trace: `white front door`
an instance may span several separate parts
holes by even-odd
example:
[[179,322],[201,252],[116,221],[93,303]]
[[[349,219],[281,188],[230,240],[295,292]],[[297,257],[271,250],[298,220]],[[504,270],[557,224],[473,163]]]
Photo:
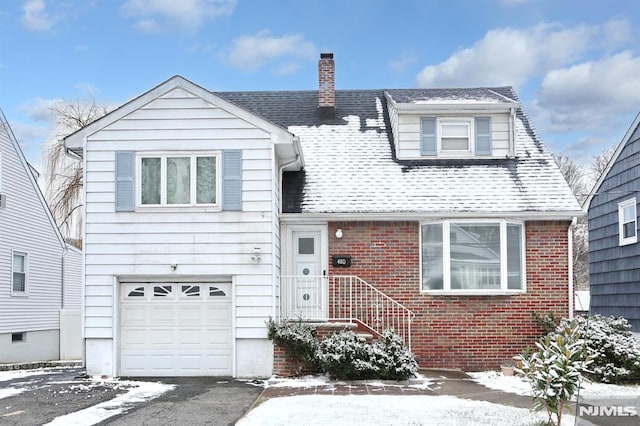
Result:
[[290,309],[294,317],[309,319],[325,319],[328,314],[328,280],[323,263],[324,253],[323,234],[323,229],[292,230],[292,257],[291,261],[293,276],[289,281]]

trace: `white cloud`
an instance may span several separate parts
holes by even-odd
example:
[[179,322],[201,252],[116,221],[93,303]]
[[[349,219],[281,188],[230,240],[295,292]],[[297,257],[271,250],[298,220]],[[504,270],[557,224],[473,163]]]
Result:
[[402,73],[406,71],[408,67],[416,62],[418,58],[414,53],[404,52],[400,58],[396,59],[390,60],[388,64],[389,68],[398,73]]
[[28,29],[34,31],[46,31],[52,28],[55,19],[48,14],[46,10],[46,5],[44,0],[28,0],[23,7],[24,12],[21,18],[22,24]]
[[[313,43],[306,40],[302,34],[285,35],[280,37],[272,36],[269,31],[264,30],[255,35],[248,35],[242,36],[234,40],[231,51],[227,56],[227,62],[232,66],[243,71],[253,71],[263,66],[268,63],[281,58],[287,58],[310,59],[315,57],[317,49]],[[290,61],[287,66],[291,69],[292,64]]]
[[18,110],[24,113],[29,118],[34,121],[52,123],[55,121],[55,114],[51,108],[62,101],[58,98],[47,99],[41,98],[34,98],[24,103],[18,107]]
[[417,85],[424,87],[508,85],[521,86],[533,76],[542,76],[550,70],[570,64],[582,58],[586,52],[603,47],[601,43],[607,43],[610,48],[628,39],[628,20],[616,19],[599,26],[591,26],[583,24],[572,27],[565,27],[558,23],[546,23],[523,29],[509,28],[499,28],[488,31],[483,38],[470,47],[456,52],[440,64],[426,66],[417,76]]
[[129,0],[121,7],[125,15],[137,19],[133,27],[144,32],[156,32],[177,29],[193,31],[197,31],[204,22],[222,16],[231,15],[234,11],[237,0]]
[[603,126],[611,126],[614,121],[611,117],[636,111],[640,102],[640,57],[634,56],[629,50],[621,53],[595,61],[586,62],[549,72],[542,81],[535,105],[547,111],[549,121],[555,131],[582,129],[597,129]]

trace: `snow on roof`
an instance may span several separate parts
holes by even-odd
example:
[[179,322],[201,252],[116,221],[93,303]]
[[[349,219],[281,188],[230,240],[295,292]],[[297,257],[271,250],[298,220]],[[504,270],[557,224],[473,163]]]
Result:
[[[356,90],[352,91],[336,91],[336,119],[326,122],[320,121],[317,111],[317,91],[289,92],[249,92],[219,93],[224,97],[286,128],[299,137],[305,158],[305,170],[284,173],[283,208],[284,213],[333,213],[356,214],[360,213],[477,214],[529,214],[534,213],[579,214],[580,207],[550,154],[538,139],[522,109],[518,108],[515,126],[516,140],[516,158],[455,160],[432,159],[415,161],[399,160],[395,157],[384,90]],[[518,103],[518,99],[511,88],[475,89],[400,89],[386,91],[397,102],[413,102],[432,95],[436,99],[477,100],[489,98],[498,103]]]

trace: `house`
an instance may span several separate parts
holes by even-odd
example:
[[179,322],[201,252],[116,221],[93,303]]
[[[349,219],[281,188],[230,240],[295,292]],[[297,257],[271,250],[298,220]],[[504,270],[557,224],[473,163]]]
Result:
[[82,352],[81,329],[80,325],[82,280],[82,252],[65,244],[36,182],[36,176],[26,160],[4,115],[0,110],[0,236],[0,329],[0,363],[8,363],[81,358]]
[[422,366],[476,369],[494,366],[531,344],[541,333],[530,312],[568,316],[571,312],[569,226],[582,212],[549,152],[541,145],[512,88],[373,90],[335,90],[333,54],[322,54],[319,64],[319,91],[211,92],[177,75],[64,139],[67,149],[84,158],[86,205],[84,331],[88,373],[137,376],[194,375],[269,376],[273,368],[273,350],[264,326],[269,317],[352,320],[375,333],[391,325],[411,346]]
[[589,247],[589,272],[591,299],[590,304],[591,314],[620,316],[626,318],[632,326],[632,332],[640,332],[640,245],[638,241],[638,205],[640,185],[640,114],[638,114],[614,153],[606,168],[595,185],[584,205],[588,213]]

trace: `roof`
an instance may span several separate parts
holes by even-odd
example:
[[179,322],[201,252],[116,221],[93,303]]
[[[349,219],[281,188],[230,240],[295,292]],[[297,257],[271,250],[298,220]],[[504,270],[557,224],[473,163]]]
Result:
[[599,191],[604,181],[621,154],[624,148],[630,140],[635,132],[640,126],[640,113],[638,113],[633,122],[616,148],[616,149],[599,178],[595,184],[583,205],[584,210],[588,210],[594,197]]
[[[220,96],[285,128],[300,138],[306,164],[303,171],[283,173],[283,212],[317,214],[378,214],[469,215],[542,215],[546,217],[568,217],[581,214],[581,209],[555,162],[536,134],[513,89],[509,87],[498,88],[446,89],[336,90],[336,119],[328,122],[319,120],[317,91],[249,92],[217,92]],[[428,102],[434,99],[462,99],[517,105],[516,124],[516,157],[511,159],[433,160],[416,161],[398,160],[394,153],[394,143],[386,105],[385,92],[398,102]]]

